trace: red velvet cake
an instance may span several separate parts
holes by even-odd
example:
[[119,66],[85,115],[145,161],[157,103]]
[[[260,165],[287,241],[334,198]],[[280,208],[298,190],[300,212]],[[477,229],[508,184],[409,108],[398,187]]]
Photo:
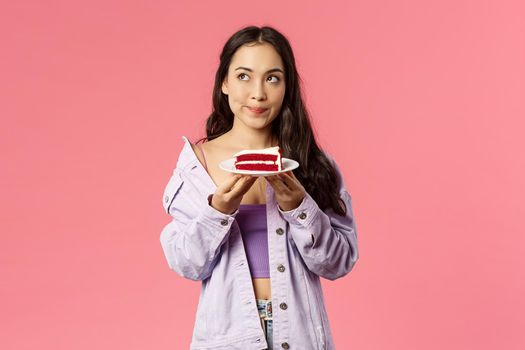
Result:
[[278,146],[257,150],[243,150],[234,155],[235,159],[235,169],[240,170],[265,171],[278,171],[282,170],[282,151]]

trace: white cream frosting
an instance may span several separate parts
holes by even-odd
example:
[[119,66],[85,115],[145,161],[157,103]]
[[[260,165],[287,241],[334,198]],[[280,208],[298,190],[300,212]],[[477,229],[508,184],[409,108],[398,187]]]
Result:
[[236,162],[237,165],[248,164],[265,164],[272,165],[277,163],[273,161],[242,161],[240,162]]
[[279,149],[279,145],[274,147],[266,148],[267,149],[251,150],[244,150],[237,153],[232,156],[235,157],[246,154],[268,154],[275,155],[279,157],[280,157]]

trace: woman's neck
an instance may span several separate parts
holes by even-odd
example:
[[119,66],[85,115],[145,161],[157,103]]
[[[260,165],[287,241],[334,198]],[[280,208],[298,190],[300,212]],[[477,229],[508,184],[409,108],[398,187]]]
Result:
[[278,139],[272,135],[270,129],[264,130],[259,130],[244,128],[242,129],[235,126],[229,131],[225,134],[231,142],[233,144],[242,149],[262,149],[267,148],[278,145]]

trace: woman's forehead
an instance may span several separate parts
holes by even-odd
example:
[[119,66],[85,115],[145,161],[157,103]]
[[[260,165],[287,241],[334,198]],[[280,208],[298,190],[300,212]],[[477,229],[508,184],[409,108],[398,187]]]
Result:
[[243,45],[236,51],[232,58],[230,66],[235,70],[240,67],[248,68],[250,70],[263,73],[274,68],[278,68],[284,71],[284,66],[281,57],[271,44],[263,43],[265,44],[249,45]]

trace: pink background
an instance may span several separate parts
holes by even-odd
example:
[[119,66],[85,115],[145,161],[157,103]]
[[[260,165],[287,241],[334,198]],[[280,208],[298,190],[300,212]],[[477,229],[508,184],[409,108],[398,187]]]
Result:
[[525,275],[524,205],[525,165],[523,133],[525,112],[525,7],[522,1],[445,0],[358,1],[318,2],[263,1],[257,5],[243,1],[10,1],[1,4],[0,104],[1,196],[0,220],[1,326],[0,349],[188,349],[201,284],[180,277],[168,268],[159,243],[160,229],[171,220],[162,210],[162,194],[182,146],[182,134],[195,141],[204,131],[204,122],[210,111],[212,85],[220,50],[229,36],[245,25],[273,25],[291,40],[304,83],[304,90],[319,143],[339,161],[353,198],[360,246],[360,260],[349,276],[333,282],[322,280],[337,349],[524,349]]

